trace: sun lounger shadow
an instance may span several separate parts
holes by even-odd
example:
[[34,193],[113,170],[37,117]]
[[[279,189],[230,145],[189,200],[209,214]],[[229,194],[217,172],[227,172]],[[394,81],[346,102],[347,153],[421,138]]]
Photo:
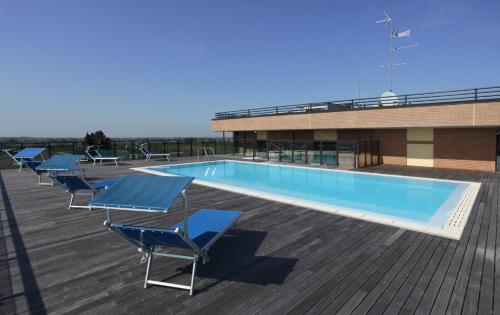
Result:
[[[203,291],[223,281],[230,281],[261,285],[268,285],[273,284],[278,285],[282,284],[293,270],[298,259],[293,258],[258,255],[257,252],[268,233],[263,231],[242,230],[238,229],[236,238],[226,237],[211,248],[211,257],[212,263],[203,265],[201,263],[196,276],[201,280],[206,279],[215,279],[215,281],[210,281],[205,287],[201,282],[196,291]],[[176,269],[177,273],[168,278],[171,279],[190,274],[191,270],[191,265],[187,265]]]

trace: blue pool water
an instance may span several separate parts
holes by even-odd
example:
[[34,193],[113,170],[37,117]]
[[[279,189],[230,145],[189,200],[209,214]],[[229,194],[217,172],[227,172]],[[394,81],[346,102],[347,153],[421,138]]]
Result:
[[311,168],[232,161],[214,161],[214,162],[182,164],[147,168],[150,170],[181,175],[192,176],[199,180],[283,196],[304,201],[310,201],[348,210],[374,214],[419,223],[424,223],[429,226],[440,227],[445,223],[451,211],[455,207],[468,185],[467,183],[393,176],[367,174],[356,172],[328,170]]

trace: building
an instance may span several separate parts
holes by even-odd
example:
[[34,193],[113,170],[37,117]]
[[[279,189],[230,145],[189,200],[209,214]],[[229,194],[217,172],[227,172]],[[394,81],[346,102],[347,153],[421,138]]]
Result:
[[[370,98],[318,103],[270,107],[217,113],[212,121],[212,130],[218,132],[233,132],[236,153],[255,156],[263,158],[304,163],[334,164],[341,165],[344,157],[355,167],[381,163],[388,164],[488,171],[498,170],[500,113],[500,87],[473,89],[405,95],[390,99]],[[318,160],[318,153],[322,158]]]

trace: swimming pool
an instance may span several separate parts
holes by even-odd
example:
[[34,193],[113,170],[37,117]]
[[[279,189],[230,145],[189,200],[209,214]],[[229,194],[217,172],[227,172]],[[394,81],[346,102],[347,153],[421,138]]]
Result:
[[358,218],[458,239],[464,226],[480,185],[476,183],[376,174],[337,170],[333,170],[262,163],[224,160],[220,161],[180,164],[137,169],[145,172],[163,175],[183,175],[195,177],[197,183],[279,201]]

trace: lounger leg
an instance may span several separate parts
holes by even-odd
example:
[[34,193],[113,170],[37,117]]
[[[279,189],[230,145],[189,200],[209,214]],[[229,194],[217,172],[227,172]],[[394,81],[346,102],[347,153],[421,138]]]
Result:
[[147,288],[148,280],[151,268],[153,255],[151,254],[147,254],[148,256],[147,266],[146,273],[145,277],[144,288]]
[[115,164],[118,168],[118,162],[115,158],[114,162],[115,160]]
[[[96,192],[93,191],[92,194],[91,201],[94,200],[95,196],[96,196]],[[92,207],[90,206],[88,207],[89,211],[92,211]],[[106,190],[108,189],[106,188],[105,188]]]
[[191,279],[190,292],[190,293],[188,294],[193,295],[194,287],[194,283],[196,272],[196,267],[198,259],[198,255],[196,253],[193,258],[193,263]]
[[69,205],[68,210],[71,210],[74,198],[74,194],[72,192],[71,194],[70,201]]

